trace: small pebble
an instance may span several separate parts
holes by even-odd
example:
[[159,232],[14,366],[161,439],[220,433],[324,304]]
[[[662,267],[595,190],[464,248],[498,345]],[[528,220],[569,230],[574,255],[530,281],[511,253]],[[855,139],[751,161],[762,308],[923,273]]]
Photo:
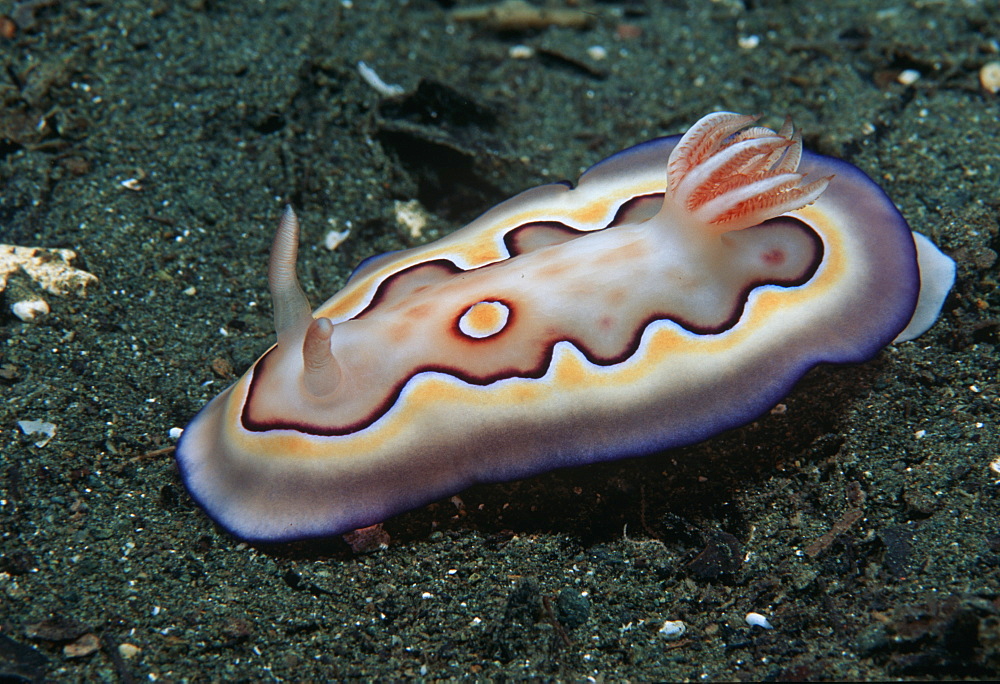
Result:
[[139,647],[130,643],[123,643],[118,646],[119,653],[123,659],[133,659],[142,649]]
[[676,621],[666,620],[659,631],[660,637],[666,640],[676,640],[685,634],[686,630],[686,625],[683,621],[677,620]]
[[574,629],[584,624],[590,616],[590,605],[587,597],[576,590],[568,587],[559,592],[556,603],[557,614],[560,624],[569,629]]
[[51,311],[46,301],[37,297],[33,298],[14,302],[10,307],[13,314],[18,318],[24,322],[30,322],[41,316],[46,315]]
[[769,630],[774,628],[766,617],[756,612],[751,612],[746,615],[746,621],[749,626],[754,627],[758,627]]
[[36,437],[35,446],[40,447],[44,447],[55,436],[57,425],[45,421],[31,420],[18,420],[18,425],[24,434],[31,437]]
[[528,59],[534,56],[535,52],[534,48],[524,45],[519,44],[510,47],[508,51],[509,57],[513,59]]
[[607,49],[599,45],[593,45],[595,46],[588,47],[586,51],[589,57],[594,60],[598,61],[606,59],[608,55]]
[[88,633],[83,635],[74,641],[64,646],[63,651],[64,656],[68,658],[79,658],[87,656],[97,651],[100,647],[100,642],[98,637],[92,633]]
[[997,94],[1000,90],[1000,61],[993,61],[987,63],[982,66],[979,72],[979,77],[980,83],[983,89],[991,94]]

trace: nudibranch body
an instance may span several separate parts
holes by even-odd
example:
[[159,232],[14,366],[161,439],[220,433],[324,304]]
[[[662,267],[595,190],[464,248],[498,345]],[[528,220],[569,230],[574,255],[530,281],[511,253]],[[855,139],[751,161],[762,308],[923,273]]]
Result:
[[356,270],[344,289],[312,313],[295,277],[298,219],[287,209],[274,240],[269,275],[278,340],[241,379],[206,406],[186,429],[176,451],[182,477],[195,500],[223,527],[245,540],[276,541],[337,534],[373,523],[478,483],[513,479],[566,466],[637,455],[693,443],[753,420],[780,400],[803,374],[818,363],[854,363],[869,359],[890,342],[915,338],[932,325],[952,284],[955,264],[927,239],[912,232],[887,196],[859,170],[844,162],[806,152],[789,122],[778,132],[754,125],[756,118],[722,111],[699,120],[684,136],[652,140],[619,153],[588,169],[574,189],[567,183],[533,188],[495,207],[461,230],[431,244],[369,259]]

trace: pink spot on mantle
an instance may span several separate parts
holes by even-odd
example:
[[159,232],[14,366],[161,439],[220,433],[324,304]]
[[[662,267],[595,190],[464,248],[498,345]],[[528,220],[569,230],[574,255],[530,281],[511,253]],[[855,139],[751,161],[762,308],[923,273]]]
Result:
[[775,248],[761,254],[761,259],[763,263],[769,266],[776,267],[784,264],[786,257],[786,253],[782,250],[778,248]]

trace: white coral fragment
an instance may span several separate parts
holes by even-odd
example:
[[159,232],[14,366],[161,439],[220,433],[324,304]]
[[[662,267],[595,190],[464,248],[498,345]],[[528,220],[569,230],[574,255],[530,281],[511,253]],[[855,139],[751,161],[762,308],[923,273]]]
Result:
[[423,231],[430,221],[430,215],[417,199],[404,202],[398,200],[394,202],[394,208],[396,223],[402,229],[408,232],[410,238],[415,239],[422,237]]
[[[5,291],[12,276],[22,271],[38,286],[48,292],[60,296],[70,294],[85,296],[88,287],[99,282],[95,275],[72,267],[71,263],[76,257],[76,253],[68,249],[55,249],[28,247],[0,244],[0,293]],[[12,311],[24,321],[29,321],[40,315],[48,312],[48,304],[34,293],[24,293],[8,303]]]
[[86,288],[98,281],[97,277],[88,272],[73,268],[70,264],[77,256],[74,251],[67,249],[52,249],[28,247],[0,244],[0,293],[5,289],[9,277],[20,269],[24,270],[34,282],[50,293],[58,295],[77,294],[82,296],[86,294]]
[[384,81],[373,68],[368,65],[363,61],[359,61],[356,66],[359,74],[365,82],[381,95],[385,97],[394,97],[402,94],[406,91],[402,86],[395,84],[389,84]]
[[348,229],[340,231],[331,228],[327,233],[324,239],[324,244],[325,248],[331,251],[336,250],[349,236],[351,231]]

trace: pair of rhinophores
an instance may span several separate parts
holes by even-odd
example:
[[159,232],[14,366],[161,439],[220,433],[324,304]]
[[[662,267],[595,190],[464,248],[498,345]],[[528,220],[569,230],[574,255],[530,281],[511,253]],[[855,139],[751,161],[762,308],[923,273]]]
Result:
[[289,207],[282,218],[272,248],[269,277],[278,340],[240,380],[209,403],[185,430],[176,452],[181,474],[193,497],[217,523],[241,539],[279,541],[338,534],[371,524],[478,483],[515,479],[561,467],[643,454],[693,443],[753,420],[776,404],[809,369],[820,363],[857,363],[869,359],[887,344],[916,338],[934,323],[954,279],[954,263],[925,237],[912,231],[882,189],[851,164],[802,150],[801,137],[788,121],[778,132],[755,125],[756,117],[718,111],[701,119],[682,136],[655,139],[620,152],[588,169],[575,188],[566,183],[531,188],[488,211],[469,225],[434,243],[365,260],[339,292],[312,313],[295,274],[299,222]]

